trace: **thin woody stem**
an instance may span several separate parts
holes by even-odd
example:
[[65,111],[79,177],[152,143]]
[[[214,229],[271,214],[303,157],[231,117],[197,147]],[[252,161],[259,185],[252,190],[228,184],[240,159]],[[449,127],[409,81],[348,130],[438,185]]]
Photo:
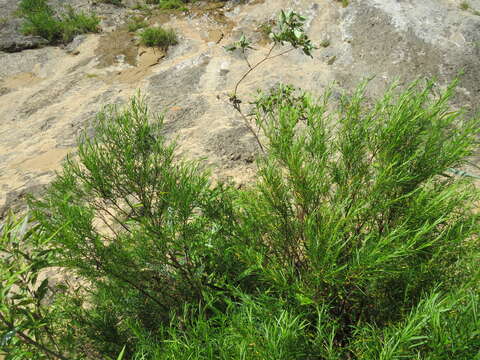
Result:
[[261,60],[254,65],[249,68],[249,69],[241,78],[237,83],[234,90],[234,96],[236,96],[238,87],[240,84],[249,74],[251,72],[264,62],[270,58],[271,53],[275,47],[276,45],[276,43],[274,43],[270,49],[266,57]]
[[[34,346],[41,350],[46,354],[54,357],[61,360],[68,360],[66,357],[61,354],[49,349],[42,344],[36,341],[24,333],[20,331],[16,330],[16,334],[19,336],[22,341],[26,343]],[[9,322],[0,312],[0,320],[6,325],[10,328],[14,329],[14,324]]]
[[269,50],[266,56],[261,60],[252,66],[248,60],[245,51],[242,52],[249,69],[240,79],[236,84],[233,96],[231,96],[230,100],[233,106],[242,117],[246,126],[253,135],[262,152],[265,153],[264,148],[257,134],[251,125],[249,119],[245,116],[241,110],[240,106],[240,102],[237,98],[236,94],[239,86],[244,79],[254,70],[259,66],[266,61],[283,55],[293,50],[293,47],[287,50],[273,56],[271,56],[272,53],[277,44],[278,43],[274,43]]
[[254,129],[251,125],[248,119],[243,113],[240,108],[240,105],[237,103],[236,102],[233,106],[242,117],[246,126],[253,135],[255,137],[256,141],[260,148],[263,153],[265,153],[265,150],[257,134]]

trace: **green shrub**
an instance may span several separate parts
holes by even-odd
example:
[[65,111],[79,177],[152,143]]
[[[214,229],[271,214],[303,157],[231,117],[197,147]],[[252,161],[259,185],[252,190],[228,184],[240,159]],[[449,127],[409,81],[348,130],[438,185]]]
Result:
[[[442,176],[449,168],[461,166],[463,159],[472,154],[477,121],[465,123],[453,133],[451,129],[457,126],[458,113],[449,112],[446,103],[452,92],[452,88],[434,101],[429,100],[433,85],[429,83],[422,91],[414,84],[397,97],[392,89],[371,109],[365,108],[361,89],[352,97],[342,97],[335,122],[327,112],[328,97],[319,103],[302,93],[298,94],[290,87],[282,87],[257,100],[256,122],[268,139],[267,157],[261,161],[259,188],[242,203],[245,213],[242,222],[246,228],[253,244],[264,243],[254,255],[245,253],[244,260],[248,267],[261,266],[263,277],[268,273],[267,283],[277,282],[277,289],[285,288],[290,293],[293,282],[298,284],[297,292],[314,304],[320,298],[328,302],[347,329],[362,320],[382,325],[404,317],[424,293],[449,277],[447,268],[455,265],[465,247],[465,241],[476,232],[478,217],[472,213],[466,216],[465,209],[473,209],[478,193],[466,183]],[[299,133],[296,129],[303,126],[305,130]],[[251,259],[260,259],[256,265]]]
[[[142,99],[134,98],[126,108],[111,107],[97,115],[94,138],[86,132],[80,139],[77,157],[69,159],[43,199],[30,201],[37,227],[32,230],[42,241],[34,244],[36,256],[28,256],[30,245],[15,240],[16,258],[0,263],[3,279],[15,279],[36,269],[31,261],[48,249],[49,259],[42,266],[60,266],[77,278],[75,291],[52,291],[50,303],[38,322],[24,324],[29,335],[34,328],[45,347],[83,359],[114,358],[123,350],[126,359],[371,359],[476,359],[480,343],[479,292],[480,288],[478,191],[468,177],[453,177],[451,170],[461,167],[476,148],[479,119],[467,120],[447,106],[455,86],[436,96],[433,82],[422,86],[416,82],[400,92],[395,86],[371,106],[365,98],[363,87],[333,102],[328,93],[319,99],[286,85],[258,95],[253,111],[265,153],[258,158],[258,180],[247,189],[213,183],[198,163],[176,159],[175,145],[162,136],[162,118],[152,117]],[[11,318],[0,327],[0,350],[9,349],[18,344],[31,353],[38,348],[20,338],[13,324],[27,318],[23,312],[12,313],[8,298],[0,296],[2,317]],[[63,330],[66,322],[73,324],[50,339],[40,323]],[[3,237],[2,248],[11,251],[12,238],[23,232],[6,231],[14,236]],[[19,304],[28,304],[30,293],[24,292]],[[12,264],[25,264],[23,274]]]
[[33,13],[48,13],[53,15],[53,11],[49,5],[48,4],[47,0],[23,0],[19,2],[18,14],[26,16]]
[[27,35],[33,35],[42,37],[50,43],[55,43],[60,42],[62,38],[63,28],[63,24],[59,20],[45,12],[36,12],[28,15],[25,20],[22,27],[22,32]]
[[[161,137],[161,118],[152,123],[145,105],[134,98],[129,109],[122,111],[113,108],[99,115],[95,139],[84,138],[80,144],[79,155],[84,165],[70,159],[66,165],[64,174],[53,183],[45,202],[36,203],[39,219],[50,212],[53,216],[46,226],[51,230],[64,220],[55,214],[62,208],[73,222],[63,227],[58,234],[59,265],[74,269],[97,289],[91,300],[89,319],[82,330],[85,337],[91,338],[101,353],[117,353],[125,343],[131,345],[133,333],[129,326],[135,324],[153,335],[171,320],[171,312],[182,307],[184,303],[195,303],[202,298],[206,281],[212,288],[216,288],[213,270],[221,265],[214,262],[214,253],[207,251],[222,234],[213,232],[214,223],[205,216],[211,212],[215,217],[221,189],[211,188],[206,175],[198,170],[197,165],[189,162],[174,162],[174,148]],[[103,229],[115,236],[115,241],[105,242],[104,234],[94,227],[91,220],[104,218]],[[82,195],[99,197],[95,204],[86,202]],[[85,316],[81,312],[74,317],[80,319]]]
[[72,7],[67,7],[65,13],[61,14],[56,14],[48,4],[46,0],[22,0],[19,5],[19,13],[24,18],[24,22],[22,26],[22,30],[24,34],[39,36],[44,37],[50,44],[68,43],[77,35],[90,32],[98,32],[100,21],[98,17],[81,12],[77,13]]
[[199,310],[186,308],[179,318],[185,328],[181,330],[170,327],[168,335],[170,340],[163,345],[148,343],[139,347],[137,354],[144,352],[151,354],[152,358],[159,359],[257,359],[272,359],[285,360],[304,359],[313,354],[306,330],[309,324],[297,311],[284,309],[271,298],[255,299],[244,297],[237,302],[229,304],[224,312],[208,316],[208,306]]
[[168,29],[166,30],[162,28],[158,28],[150,27],[152,28],[147,28],[140,33],[140,38],[141,44],[146,46],[153,47],[159,47],[165,49],[172,45],[176,45],[178,42],[177,36],[173,29]]
[[66,315],[65,310],[60,304],[60,292],[57,288],[57,300],[54,304],[50,304],[49,298],[54,290],[52,279],[45,278],[45,271],[53,265],[54,251],[50,244],[51,238],[37,225],[32,225],[27,217],[20,219],[9,216],[0,226],[0,356],[6,352],[5,360],[16,359],[30,359],[34,360],[53,359],[66,359],[62,355],[62,350],[74,348],[71,336],[71,323]]
[[92,32],[94,33],[99,31],[98,27],[100,22],[99,18],[95,16],[89,15],[83,12],[76,13],[72,8],[68,8],[66,14],[62,17],[61,21],[62,27],[62,40],[66,43],[71,41],[75,36],[80,34]]

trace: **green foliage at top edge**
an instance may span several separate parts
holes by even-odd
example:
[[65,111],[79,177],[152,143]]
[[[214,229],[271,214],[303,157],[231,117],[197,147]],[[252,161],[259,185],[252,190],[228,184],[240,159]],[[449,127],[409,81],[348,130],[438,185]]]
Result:
[[99,27],[100,19],[95,15],[75,11],[72,6],[67,6],[63,12],[55,12],[46,0],[22,0],[19,4],[18,14],[24,21],[22,27],[22,32],[27,35],[33,35],[43,37],[51,44],[68,43],[77,35],[92,32],[99,32]]

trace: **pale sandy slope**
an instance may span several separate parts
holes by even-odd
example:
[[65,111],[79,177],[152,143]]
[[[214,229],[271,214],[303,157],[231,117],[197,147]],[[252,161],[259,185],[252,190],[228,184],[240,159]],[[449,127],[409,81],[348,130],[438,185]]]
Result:
[[[376,75],[369,88],[370,94],[377,95],[395,77],[408,80],[420,75],[435,76],[444,84],[463,68],[466,74],[456,102],[468,108],[477,103],[480,92],[480,16],[460,10],[455,0],[398,1],[392,0],[375,0],[353,1],[344,9],[338,1],[266,0],[243,4],[227,3],[225,7],[211,3],[189,15],[159,16],[148,19],[152,23],[174,28],[180,36],[180,43],[165,54],[158,50],[138,48],[126,32],[111,27],[103,34],[89,35],[66,49],[50,47],[11,54],[0,53],[0,208],[18,203],[26,191],[37,191],[51,180],[66,154],[75,150],[75,138],[103,105],[111,103],[123,103],[139,90],[147,97],[153,112],[166,112],[166,135],[180,143],[179,153],[191,158],[202,158],[218,179],[230,179],[240,184],[248,182],[254,175],[253,159],[257,150],[253,139],[225,99],[247,67],[241,56],[226,53],[223,47],[235,40],[244,32],[258,43],[250,61],[262,58],[269,45],[257,28],[263,23],[274,18],[280,9],[293,9],[309,17],[307,31],[316,44],[328,38],[331,46],[315,51],[313,60],[296,51],[267,63],[252,74],[240,88],[240,95],[246,98],[258,88],[266,89],[280,82],[291,83],[317,93],[333,82],[335,91],[350,89],[366,77]],[[479,5],[472,1],[472,7]]]

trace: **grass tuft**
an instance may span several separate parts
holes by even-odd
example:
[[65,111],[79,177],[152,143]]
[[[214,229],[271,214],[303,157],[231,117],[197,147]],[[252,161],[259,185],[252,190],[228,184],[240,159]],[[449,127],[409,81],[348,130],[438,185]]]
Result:
[[320,42],[319,46],[325,48],[329,47],[331,45],[331,41],[328,39],[324,39]]
[[140,34],[140,40],[141,44],[146,46],[153,47],[159,47],[164,49],[168,49],[168,47],[172,45],[176,45],[178,42],[177,36],[173,29],[166,29],[154,27],[150,27],[143,30]]
[[470,6],[470,4],[466,1],[462,1],[460,4],[459,8],[466,11],[469,10]]
[[135,17],[128,22],[127,27],[128,31],[131,32],[135,32],[140,29],[144,28],[148,26],[148,24],[143,18]]

